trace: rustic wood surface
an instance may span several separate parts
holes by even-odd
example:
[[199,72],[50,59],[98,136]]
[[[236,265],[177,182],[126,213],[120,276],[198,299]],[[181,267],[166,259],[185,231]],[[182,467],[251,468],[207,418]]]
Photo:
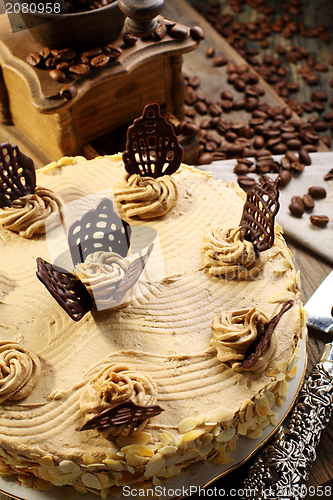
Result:
[[[167,0],[164,14],[180,22],[191,26],[200,24],[206,31],[206,39],[194,53],[187,54],[185,58],[184,71],[191,75],[198,75],[201,79],[200,89],[208,96],[216,97],[216,91],[227,87],[225,83],[225,74],[223,68],[213,68],[211,61],[207,60],[205,53],[208,46],[214,46],[219,53],[224,53],[238,64],[242,63],[243,59],[221,38],[185,0]],[[294,254],[294,258],[297,268],[301,270],[302,282],[302,296],[305,303],[308,299],[333,268],[330,264],[313,253],[290,240],[287,241]],[[331,486],[333,491],[333,427],[331,423],[323,433],[320,445],[317,449],[317,459],[310,471],[309,479],[307,483],[307,487]],[[324,1],[309,1],[310,8],[306,11],[309,24],[329,23],[333,26],[329,0]],[[316,362],[325,343],[333,339],[311,329],[309,333],[307,374]],[[213,485],[226,490],[226,497],[230,489],[241,488],[243,479],[246,475],[251,461],[250,461],[218,481]],[[316,39],[307,41],[313,51],[324,59],[332,49],[332,44],[323,46]],[[281,99],[265,84],[266,92],[265,99],[271,104],[276,103],[281,105]],[[318,489],[316,494],[312,494],[317,490],[311,490],[312,492],[307,499],[329,498],[329,496],[323,493]],[[308,100],[309,91],[308,87],[301,87],[298,97],[303,100]],[[280,38],[274,34],[270,43],[271,47],[282,43]],[[0,500],[9,500],[12,498],[4,494],[0,494]],[[230,118],[236,121],[242,119],[238,114],[234,116],[230,114]],[[279,4],[278,0],[269,0],[271,5]],[[330,75],[324,75],[320,85],[324,85],[324,79]],[[290,42],[282,41],[289,46]],[[192,3],[200,4],[199,0]],[[238,496],[231,496],[237,500]],[[1,12],[1,0],[0,1],[0,14]],[[207,0],[202,1],[207,5]],[[320,150],[326,150],[323,146]]]

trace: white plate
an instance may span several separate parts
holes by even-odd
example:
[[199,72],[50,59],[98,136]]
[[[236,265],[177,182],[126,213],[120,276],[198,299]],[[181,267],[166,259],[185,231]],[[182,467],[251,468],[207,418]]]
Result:
[[[275,426],[270,425],[263,430],[263,435],[258,439],[253,440],[245,437],[238,437],[236,449],[229,454],[233,458],[233,462],[227,465],[218,466],[210,462],[205,463],[195,464],[186,469],[183,473],[162,483],[160,487],[155,487],[156,498],[161,498],[165,500],[189,494],[193,494],[203,487],[210,488],[211,483],[239,466],[249,459],[260,447],[264,445],[277,429],[288,413],[294,403],[303,381],[305,373],[307,358],[306,346],[307,342],[306,335],[304,335],[300,343],[300,358],[298,362],[298,368],[296,376],[289,383],[289,389],[285,401],[281,407],[276,406],[272,408],[278,413],[278,424]],[[68,499],[70,489],[63,487],[55,488],[47,492],[32,490],[18,484],[17,480],[15,476],[9,477],[0,477],[0,491],[21,500],[63,500]],[[144,498],[140,494],[139,490],[143,488],[143,482],[138,485],[132,485],[116,500],[132,500],[135,498]],[[76,500],[89,500],[99,498],[94,495],[85,494],[76,496]],[[134,490],[137,490],[136,495]]]

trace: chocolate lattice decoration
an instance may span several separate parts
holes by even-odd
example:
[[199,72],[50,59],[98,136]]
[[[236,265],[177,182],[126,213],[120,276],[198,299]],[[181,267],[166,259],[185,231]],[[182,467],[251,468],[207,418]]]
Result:
[[82,218],[71,225],[69,229],[68,240],[71,254],[74,266],[79,263],[83,263],[88,255],[97,251],[112,252],[119,254],[123,257],[127,256],[128,251],[130,244],[131,228],[129,224],[118,216],[114,211],[112,201],[106,197],[100,202],[96,208],[87,212]]
[[150,104],[145,107],[142,116],[134,121],[132,126],[128,127],[126,149],[123,154],[123,159],[126,171],[130,174],[136,174],[157,178],[164,175],[170,175],[176,171],[181,163],[183,158],[183,149],[180,145],[171,125],[160,114],[160,108],[158,104]]
[[7,143],[0,144],[0,208],[9,207],[13,201],[25,195],[34,193],[36,185],[36,178],[35,174],[34,163],[32,159],[20,152],[18,146]]
[[280,178],[277,178],[274,182],[262,176],[259,181],[247,194],[247,198],[244,207],[240,224],[245,239],[252,242],[255,248],[258,252],[271,248],[274,242],[274,218],[279,209],[279,193],[278,189],[280,184]]
[[143,406],[137,405],[130,400],[123,402],[111,408],[103,411],[99,414],[89,420],[81,427],[75,430],[79,431],[92,429],[103,430],[113,426],[119,426],[139,422],[158,415],[164,410],[157,405],[153,405]]
[[241,364],[243,368],[250,368],[254,366],[257,362],[261,354],[270,340],[275,329],[283,314],[289,310],[294,304],[294,300],[289,300],[283,305],[278,314],[275,315],[270,321],[265,324],[264,329],[261,335],[251,344],[246,352],[243,360]]
[[92,300],[86,288],[81,281],[77,279],[74,275],[63,269],[59,268],[54,268],[51,264],[39,257],[36,259],[37,265],[37,270],[36,274],[38,278],[44,285],[58,303],[74,321],[79,321],[92,307]]
[[124,295],[129,289],[133,287],[138,280],[143,271],[145,266],[152,251],[154,246],[152,243],[148,248],[147,252],[145,255],[138,258],[133,261],[128,268],[123,278],[120,282],[114,294],[114,300]]

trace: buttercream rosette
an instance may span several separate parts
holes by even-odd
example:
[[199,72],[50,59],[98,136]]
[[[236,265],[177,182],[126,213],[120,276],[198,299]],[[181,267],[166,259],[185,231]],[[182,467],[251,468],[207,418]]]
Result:
[[[152,405],[156,403],[158,394],[156,383],[147,375],[145,375],[125,365],[119,364],[110,364],[102,369],[97,375],[88,382],[84,388],[80,398],[80,408],[85,417],[92,417],[122,402],[130,400],[134,403],[141,406]],[[116,426],[110,426],[107,430],[103,431],[103,435],[107,436],[110,434],[118,436],[137,435],[144,429],[147,423],[147,419],[142,421]]]
[[26,398],[32,391],[40,376],[41,370],[41,364],[37,355],[31,351],[29,351],[18,343],[9,341],[2,341],[0,344],[0,404],[7,400],[10,401],[17,401]]
[[[88,255],[84,263],[76,265],[73,272],[86,287],[93,299],[98,309],[110,308],[119,304],[119,300],[114,299],[113,295],[119,284],[123,278],[129,266],[129,261],[118,254],[113,252],[98,251]],[[127,301],[131,291],[129,289],[121,299],[124,304]]]
[[60,200],[51,190],[37,186],[32,194],[28,194],[18,198],[13,201],[10,206],[0,209],[0,225],[2,225],[7,229],[17,233],[24,238],[30,238],[35,234],[44,234],[46,230],[50,230],[59,224],[60,220],[59,216],[60,208],[62,204]]
[[258,360],[254,365],[249,368],[244,368],[241,364],[250,345],[262,334],[265,324],[269,321],[264,314],[254,307],[230,311],[224,311],[218,316],[213,319],[212,328],[213,337],[211,340],[211,346],[217,350],[217,357],[221,362],[230,364],[232,369],[237,372],[246,371],[251,371],[257,373],[261,373],[266,369],[275,349],[274,332],[266,347],[260,355]]
[[263,267],[267,260],[267,256],[262,254],[256,254],[253,243],[244,239],[241,226],[230,229],[215,227],[208,230],[204,233],[204,238],[203,249],[205,253],[204,259],[204,264],[210,274],[214,276],[222,276],[232,278],[252,279],[258,277],[260,271]]
[[128,217],[138,217],[142,219],[157,218],[169,212],[174,206],[177,199],[177,188],[175,182],[170,175],[165,175],[161,177],[155,178],[147,176],[143,177],[137,174],[133,174],[127,180],[128,185],[120,191],[115,194],[117,202],[122,204],[122,207]]

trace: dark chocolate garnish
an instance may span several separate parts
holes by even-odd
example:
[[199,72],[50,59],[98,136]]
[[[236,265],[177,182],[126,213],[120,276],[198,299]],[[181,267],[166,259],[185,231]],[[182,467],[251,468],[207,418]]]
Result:
[[247,198],[244,207],[240,224],[245,239],[252,242],[256,251],[259,252],[271,248],[274,242],[274,218],[279,209],[279,193],[278,189],[280,184],[279,176],[274,182],[267,178],[261,177],[259,180],[247,194]]
[[99,414],[89,420],[82,426],[75,430],[79,431],[91,429],[102,430],[106,429],[112,426],[116,426],[138,422],[151,418],[158,415],[164,410],[157,405],[140,406],[134,403],[130,400],[118,404],[111,408],[103,411]]
[[44,284],[47,289],[59,304],[74,321],[79,321],[92,307],[92,300],[86,288],[80,280],[72,274],[61,268],[54,268],[51,264],[39,257],[36,259],[37,265],[37,270],[36,274],[39,280]]
[[120,281],[118,286],[114,293],[113,298],[116,299],[122,296],[131,288],[135,285],[144,269],[144,268],[153,249],[154,245],[153,242],[148,248],[147,252],[145,255],[138,258],[133,261],[128,268],[122,280]]
[[183,149],[180,145],[171,124],[167,122],[165,118],[160,115],[160,108],[158,104],[150,104],[145,107],[141,117],[134,120],[133,125],[128,128],[127,136],[126,149],[123,154],[123,159],[126,171],[130,174],[138,174],[141,176],[149,176],[155,178],[165,175],[170,175],[178,170],[183,158]]
[[12,145],[8,143],[0,144],[0,208],[9,207],[13,201],[25,195],[34,193],[36,185],[36,178],[34,164],[33,160],[27,156],[21,153],[17,145]]
[[260,355],[264,350],[266,346],[271,338],[274,331],[283,314],[289,310],[294,304],[294,300],[289,300],[283,305],[278,314],[275,315],[270,321],[265,324],[264,329],[261,335],[251,344],[246,352],[243,360],[241,364],[242,368],[251,368],[255,365],[258,360]]
[[131,228],[129,224],[118,216],[114,211],[112,201],[108,198],[104,198],[95,209],[89,211],[80,219],[70,226],[68,236],[68,241],[74,266],[79,263],[83,263],[88,255],[98,251],[113,252],[126,258],[130,244]]

